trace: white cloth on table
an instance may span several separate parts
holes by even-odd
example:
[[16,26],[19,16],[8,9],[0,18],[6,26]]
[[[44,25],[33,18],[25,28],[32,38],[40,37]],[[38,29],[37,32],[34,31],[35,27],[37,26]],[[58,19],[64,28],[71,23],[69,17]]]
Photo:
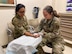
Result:
[[[21,54],[22,53],[22,54],[31,54],[37,51],[37,49],[36,48],[38,45],[42,41],[42,37],[41,36],[37,38],[31,37],[30,36],[26,36],[24,35],[18,38],[18,39],[16,39],[9,43],[8,47],[7,48],[6,54],[8,54],[9,53],[10,54],[11,52],[13,52],[13,54],[19,54],[20,53]],[[23,52],[23,51],[25,51]],[[22,52],[20,53],[20,52]],[[10,52],[10,53],[9,52]]]

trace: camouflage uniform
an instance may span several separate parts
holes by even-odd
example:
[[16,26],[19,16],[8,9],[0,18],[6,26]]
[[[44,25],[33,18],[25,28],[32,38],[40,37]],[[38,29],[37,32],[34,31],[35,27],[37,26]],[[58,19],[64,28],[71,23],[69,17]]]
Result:
[[12,20],[12,24],[14,25],[15,29],[14,28],[15,32],[14,30],[14,35],[13,35],[15,39],[23,35],[24,35],[25,32],[28,31],[28,25],[27,20],[25,16],[22,18],[18,15],[16,15]]
[[58,22],[59,19],[55,17],[50,20],[45,19],[41,20],[40,24],[36,30],[36,32],[38,32],[42,30],[43,30],[44,35],[41,43],[40,44],[37,49],[38,49],[38,52],[35,54],[47,54],[43,51],[42,46],[48,45],[46,46],[52,47],[52,54],[63,54],[63,52],[62,52],[64,49],[64,41],[60,34],[60,29],[59,31],[60,24],[59,20]]

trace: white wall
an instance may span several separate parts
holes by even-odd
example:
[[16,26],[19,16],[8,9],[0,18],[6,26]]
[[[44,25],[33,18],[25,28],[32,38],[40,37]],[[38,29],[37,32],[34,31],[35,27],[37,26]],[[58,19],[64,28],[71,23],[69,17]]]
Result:
[[56,11],[57,9],[57,12],[62,13],[66,13],[66,10],[67,0],[53,0],[53,6]]
[[11,20],[14,14],[14,8],[8,7],[0,7],[0,45],[4,45],[7,44],[8,40],[7,33],[6,34],[7,22],[9,22]]
[[[6,32],[7,24],[7,23],[11,21],[11,20],[14,15],[14,13],[15,7],[0,7],[0,45],[4,45],[7,44],[8,40],[8,37]],[[25,5],[26,7],[26,15],[28,19],[32,19],[33,18],[32,11],[33,7],[36,6],[40,7],[39,18],[38,17],[39,21],[43,16],[42,13],[42,8],[43,10],[44,6],[48,5],[52,5],[52,0],[17,0],[17,3],[21,3]]]
[[18,3],[23,3],[26,7],[26,15],[28,19],[34,18],[33,17],[32,12],[34,6],[35,8],[35,6],[40,8],[39,14],[39,18],[40,20],[43,16],[42,13],[42,9],[47,5],[52,5],[52,0],[18,0]]

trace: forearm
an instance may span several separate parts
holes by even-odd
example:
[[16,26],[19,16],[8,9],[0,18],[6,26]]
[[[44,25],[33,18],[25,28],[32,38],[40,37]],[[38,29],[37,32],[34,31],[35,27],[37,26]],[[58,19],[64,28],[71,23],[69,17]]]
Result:
[[29,32],[25,32],[24,35],[36,38],[40,36],[41,35],[35,34],[33,34]]
[[29,32],[25,32],[24,35],[29,36],[33,36],[31,37],[35,36]]

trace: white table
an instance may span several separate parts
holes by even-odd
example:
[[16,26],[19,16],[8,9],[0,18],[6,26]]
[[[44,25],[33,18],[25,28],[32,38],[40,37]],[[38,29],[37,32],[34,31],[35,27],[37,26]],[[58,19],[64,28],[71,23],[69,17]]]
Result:
[[6,54],[20,54],[18,53],[23,54],[31,54],[37,51],[36,47],[37,47],[40,42],[41,42],[42,38],[41,36],[37,38],[26,36],[24,35],[22,36],[17,39],[16,39],[9,43],[8,47],[7,48]]

